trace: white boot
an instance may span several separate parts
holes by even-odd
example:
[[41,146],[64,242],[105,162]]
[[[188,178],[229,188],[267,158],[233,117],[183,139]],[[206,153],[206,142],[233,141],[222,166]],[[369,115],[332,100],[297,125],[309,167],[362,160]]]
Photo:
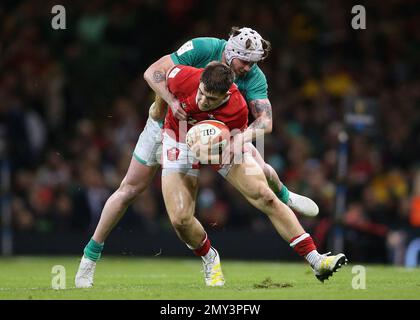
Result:
[[220,258],[219,254],[218,254],[217,250],[212,247],[211,246],[210,250],[213,250],[215,254],[214,258],[207,261],[203,258],[203,263],[205,278],[205,282],[207,286],[223,286],[225,283],[224,277],[221,269]]
[[312,267],[317,278],[319,281],[323,282],[328,279],[331,275],[348,262],[348,261],[345,255],[341,253],[331,256],[329,251],[329,253],[323,254],[317,263]]
[[75,278],[75,284],[76,288],[89,288],[93,286],[93,281],[96,264],[97,263],[83,256],[80,263],[78,271]]
[[315,202],[309,198],[292,192],[289,189],[289,199],[287,205],[292,209],[306,216],[313,217],[319,214],[319,209]]

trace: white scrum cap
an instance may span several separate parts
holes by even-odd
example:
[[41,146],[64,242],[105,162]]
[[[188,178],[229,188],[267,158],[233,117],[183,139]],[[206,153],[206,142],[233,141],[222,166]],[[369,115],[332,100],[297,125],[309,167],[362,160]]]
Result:
[[262,43],[263,39],[258,32],[250,28],[245,27],[240,29],[239,28],[239,33],[235,35],[231,35],[227,42],[225,50],[227,64],[230,65],[233,59],[236,58],[247,61],[254,62],[258,62],[262,60],[265,56],[265,52]]

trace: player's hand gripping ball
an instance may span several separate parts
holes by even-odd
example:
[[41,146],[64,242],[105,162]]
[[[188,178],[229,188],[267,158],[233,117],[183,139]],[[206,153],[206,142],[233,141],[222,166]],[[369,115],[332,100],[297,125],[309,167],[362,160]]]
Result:
[[188,147],[193,153],[196,158],[202,163],[220,164],[222,160],[221,157],[223,152],[228,145],[230,140],[230,132],[228,127],[222,122],[215,120],[204,120],[191,127],[187,133],[186,138],[186,143]]

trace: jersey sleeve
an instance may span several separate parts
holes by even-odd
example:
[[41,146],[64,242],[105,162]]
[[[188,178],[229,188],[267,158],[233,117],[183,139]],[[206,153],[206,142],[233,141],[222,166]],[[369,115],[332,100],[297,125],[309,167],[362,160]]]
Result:
[[258,68],[253,74],[251,78],[249,80],[246,90],[246,99],[248,102],[259,99],[268,99],[268,86],[266,78],[263,72]]
[[215,49],[215,45],[211,38],[196,38],[186,42],[175,52],[170,55],[172,60],[175,64],[180,64],[190,66],[200,66],[204,64],[213,56],[213,52]]
[[178,97],[179,95],[183,95],[185,92],[185,86],[187,85],[187,81],[186,80],[190,77],[192,73],[195,68],[181,65],[175,65],[168,71],[167,76],[167,83],[168,89],[174,96]]

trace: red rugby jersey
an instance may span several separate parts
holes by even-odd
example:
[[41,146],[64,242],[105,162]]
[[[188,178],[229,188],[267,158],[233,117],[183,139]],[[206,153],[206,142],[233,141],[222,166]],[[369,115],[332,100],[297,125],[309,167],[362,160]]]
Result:
[[[168,72],[167,85],[170,92],[178,99],[188,116],[187,125],[181,125],[181,131],[179,120],[174,117],[170,107],[166,115],[164,126],[165,131],[179,142],[185,143],[185,136],[188,130],[196,123],[205,120],[217,120],[226,124],[231,132],[235,129],[243,131],[247,127],[248,121],[248,108],[245,100],[238,89],[237,85],[233,83],[229,90],[231,94],[229,100],[215,109],[210,111],[201,111],[198,106],[196,99],[201,74],[204,69],[200,69],[188,66],[180,65],[176,65]],[[174,137],[170,130],[174,131],[175,137]]]

